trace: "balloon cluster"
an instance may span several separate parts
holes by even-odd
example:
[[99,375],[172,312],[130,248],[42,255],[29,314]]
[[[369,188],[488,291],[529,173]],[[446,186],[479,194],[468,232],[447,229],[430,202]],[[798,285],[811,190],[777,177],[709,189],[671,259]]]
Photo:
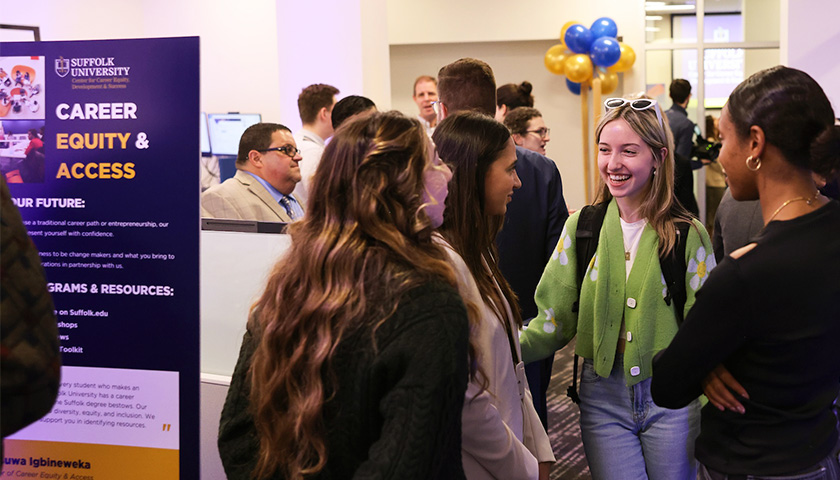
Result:
[[601,82],[601,91],[605,94],[613,92],[618,86],[618,73],[628,71],[635,62],[636,55],[632,48],[616,39],[617,27],[614,21],[606,16],[598,19],[588,28],[575,21],[567,22],[563,27],[560,36],[562,43],[550,47],[545,56],[545,66],[552,73],[566,76],[566,85],[573,94],[580,95],[582,85],[588,86],[593,78],[599,78]]

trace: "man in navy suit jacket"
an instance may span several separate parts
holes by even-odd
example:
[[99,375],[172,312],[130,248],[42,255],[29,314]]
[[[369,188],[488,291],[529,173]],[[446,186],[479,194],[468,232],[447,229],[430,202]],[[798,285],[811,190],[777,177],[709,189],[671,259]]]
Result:
[[[507,206],[504,226],[497,238],[500,269],[518,297],[523,320],[536,317],[537,309],[534,299],[534,293],[547,263],[559,239],[566,220],[569,216],[563,193],[561,176],[554,162],[541,154],[516,146],[517,159],[516,170],[523,186],[514,192],[513,199]],[[546,393],[551,375],[553,355],[546,359],[526,364],[526,372],[537,412],[546,427],[547,421]]]
[[521,147],[516,147],[517,159],[516,170],[523,187],[514,192],[513,199],[508,205],[503,229],[497,238],[500,255],[500,266],[506,278],[511,284],[518,296],[524,319],[529,319],[537,315],[534,292],[548,260],[559,239],[565,222],[569,215],[563,195],[561,175],[553,161],[540,154]]

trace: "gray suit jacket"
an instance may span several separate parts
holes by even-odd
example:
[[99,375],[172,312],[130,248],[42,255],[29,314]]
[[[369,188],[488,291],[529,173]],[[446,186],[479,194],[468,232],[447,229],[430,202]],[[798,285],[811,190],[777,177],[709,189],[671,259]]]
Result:
[[764,227],[764,223],[759,201],[738,201],[733,198],[729,189],[727,189],[719,205],[716,213],[714,231],[712,241],[716,260],[719,264],[724,257],[739,248],[751,243],[751,239],[757,235]]
[[286,211],[257,180],[244,171],[237,170],[235,176],[218,185],[212,187],[204,192],[201,197],[201,217],[251,220],[277,222],[292,222]]

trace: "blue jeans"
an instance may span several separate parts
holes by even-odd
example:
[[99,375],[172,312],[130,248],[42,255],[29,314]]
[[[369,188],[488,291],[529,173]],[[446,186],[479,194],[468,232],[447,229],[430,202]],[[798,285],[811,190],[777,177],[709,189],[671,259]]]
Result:
[[626,386],[622,357],[618,355],[609,378],[599,377],[594,371],[592,360],[584,359],[580,389],[580,423],[583,443],[593,480],[632,480],[641,479],[662,480],[695,480],[697,472],[697,463],[694,457],[694,444],[700,430],[700,404],[698,399],[683,409],[675,410],[661,408],[654,403],[650,394],[650,378],[630,387]]

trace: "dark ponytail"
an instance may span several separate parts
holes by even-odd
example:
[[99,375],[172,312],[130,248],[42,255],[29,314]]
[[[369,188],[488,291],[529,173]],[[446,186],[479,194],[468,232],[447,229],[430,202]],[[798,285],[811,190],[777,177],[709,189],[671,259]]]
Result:
[[[805,72],[784,66],[777,66],[755,73],[735,88],[730,96],[727,105],[730,117],[739,137],[743,138],[748,135],[751,126],[759,126],[764,132],[767,143],[776,146],[790,163],[819,173],[837,171],[837,134],[834,128],[835,116],[829,100],[818,83]],[[818,148],[820,161],[811,159],[816,155],[812,150],[814,145],[826,145]],[[824,135],[824,140],[816,140]]]
[[529,81],[524,81],[518,85],[510,83],[500,86],[497,90],[497,106],[506,105],[509,111],[519,107],[534,107],[534,99],[532,94],[533,86]]
[[811,170],[820,175],[829,181],[837,177],[840,172],[840,126],[836,125],[831,125],[823,130],[814,140],[811,144]]

